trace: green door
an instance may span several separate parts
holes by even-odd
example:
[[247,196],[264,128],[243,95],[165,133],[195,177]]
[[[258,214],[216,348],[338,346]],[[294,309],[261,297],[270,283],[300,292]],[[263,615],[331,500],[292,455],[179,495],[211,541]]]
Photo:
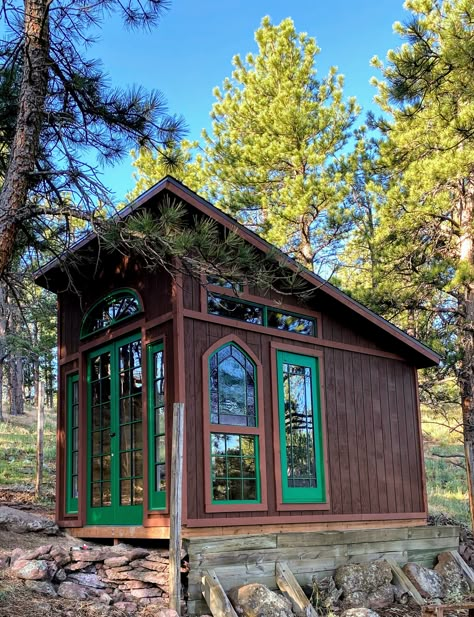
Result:
[[111,525],[142,525],[143,509],[143,430],[141,341],[138,334],[94,350],[88,357],[88,421],[87,524]]

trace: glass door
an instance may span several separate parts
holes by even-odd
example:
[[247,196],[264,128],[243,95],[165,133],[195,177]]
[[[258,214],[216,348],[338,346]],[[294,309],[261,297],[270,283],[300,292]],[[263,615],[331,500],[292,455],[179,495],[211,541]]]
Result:
[[108,345],[92,352],[88,358],[88,461],[87,524],[105,524],[136,525],[142,523],[143,509],[143,473],[142,378],[141,341],[139,336],[135,335]]

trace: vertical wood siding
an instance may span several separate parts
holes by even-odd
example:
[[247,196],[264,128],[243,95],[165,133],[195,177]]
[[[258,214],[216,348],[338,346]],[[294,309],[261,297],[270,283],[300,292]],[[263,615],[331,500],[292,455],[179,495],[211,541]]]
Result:
[[[382,514],[423,512],[423,494],[421,460],[413,367],[401,361],[308,344],[308,350],[318,349],[323,352],[329,468],[327,482],[330,492],[330,509],[326,511],[299,510],[279,512],[276,507],[275,483],[272,435],[271,431],[273,410],[271,393],[270,342],[289,344],[289,340],[248,330],[240,330],[207,322],[185,318],[185,340],[186,402],[187,456],[190,463],[188,475],[188,515],[189,519],[238,518],[260,518],[268,516]],[[202,383],[202,355],[215,341],[230,334],[236,334],[252,349],[263,365],[264,405],[266,432],[268,499],[268,512],[218,513],[206,513],[204,502],[204,448],[210,447],[203,443],[202,408],[202,397],[208,386]]]

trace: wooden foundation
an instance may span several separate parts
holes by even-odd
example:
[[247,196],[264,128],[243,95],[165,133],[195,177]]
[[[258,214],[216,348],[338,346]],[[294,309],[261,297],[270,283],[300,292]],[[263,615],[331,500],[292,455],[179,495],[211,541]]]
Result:
[[427,526],[411,527],[406,526],[395,528],[368,528],[325,531],[286,532],[268,533],[264,535],[229,536],[215,536],[204,538],[187,538],[186,543],[190,563],[188,612],[190,616],[206,614],[210,611],[202,597],[202,579],[206,572],[214,571],[225,592],[235,586],[253,582],[261,583],[277,590],[277,564],[283,562],[287,563],[299,585],[311,585],[313,575],[321,578],[331,575],[341,565],[348,563],[359,563],[385,558],[402,565],[409,561],[415,561],[432,568],[438,554],[444,551],[457,550],[459,542],[459,529],[455,527],[433,527]]

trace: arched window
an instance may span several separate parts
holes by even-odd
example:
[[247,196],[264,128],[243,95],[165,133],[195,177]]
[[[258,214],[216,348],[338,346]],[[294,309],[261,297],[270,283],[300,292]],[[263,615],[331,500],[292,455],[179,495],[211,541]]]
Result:
[[260,504],[261,494],[259,461],[261,444],[258,414],[257,377],[257,366],[247,353],[237,344],[230,341],[222,345],[210,354],[208,360],[209,403],[208,419],[210,446],[210,506],[220,506],[242,504]]
[[121,289],[113,292],[95,303],[89,310],[84,317],[82,321],[80,337],[84,338],[92,334],[110,327],[117,323],[141,313],[143,309],[141,302],[136,292],[130,289]]
[[256,368],[254,364],[242,350],[231,342],[218,350],[210,357],[210,403],[211,423],[253,427],[256,427]]

